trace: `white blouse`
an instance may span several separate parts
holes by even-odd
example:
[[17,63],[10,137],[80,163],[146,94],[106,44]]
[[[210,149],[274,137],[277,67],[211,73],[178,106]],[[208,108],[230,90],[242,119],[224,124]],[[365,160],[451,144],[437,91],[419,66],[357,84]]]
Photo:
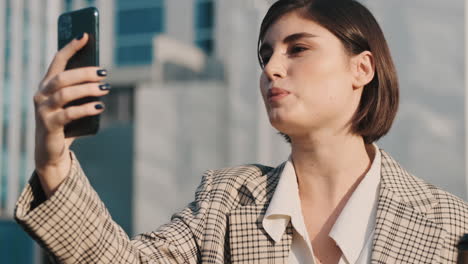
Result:
[[[370,263],[370,259],[372,250],[372,240],[374,232],[376,211],[380,179],[381,159],[381,154],[377,145],[373,144],[376,154],[369,170],[350,197],[337,219],[329,233],[330,238],[332,238],[343,253],[338,264],[359,264]],[[300,201],[296,175],[291,158],[289,158],[285,165],[280,177],[279,182],[263,220],[263,226],[266,231],[275,242],[279,242],[290,220],[292,222],[293,230],[293,234],[291,250],[288,263],[293,264],[314,263],[313,250],[304,222]]]

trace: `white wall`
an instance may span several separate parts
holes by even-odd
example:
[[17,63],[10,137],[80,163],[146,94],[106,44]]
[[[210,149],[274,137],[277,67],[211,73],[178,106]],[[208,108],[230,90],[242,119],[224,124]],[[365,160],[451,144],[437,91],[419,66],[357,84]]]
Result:
[[244,0],[240,1],[218,1],[218,17],[216,23],[218,28],[216,32],[217,46],[217,54],[225,64],[229,89],[229,134],[226,139],[230,142],[229,149],[229,160],[232,165],[256,162],[271,165],[276,165],[288,158],[289,147],[271,126],[268,120],[262,99],[260,95],[259,84],[260,69],[257,59],[257,42],[259,26],[268,8],[268,4],[257,1]]
[[226,86],[221,83],[211,82],[183,82],[167,84],[159,83],[144,84],[136,89],[135,121],[134,196],[134,234],[154,229],[160,225],[169,221],[172,214],[185,206],[193,200],[196,188],[200,182],[202,173],[206,170],[227,166],[226,157],[226,147],[224,137],[226,126],[225,110],[226,94]]

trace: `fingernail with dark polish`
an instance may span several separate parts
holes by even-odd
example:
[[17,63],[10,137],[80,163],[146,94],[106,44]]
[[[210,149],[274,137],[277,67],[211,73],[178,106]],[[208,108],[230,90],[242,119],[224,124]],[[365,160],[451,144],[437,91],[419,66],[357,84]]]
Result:
[[98,111],[99,110],[103,109],[103,105],[102,104],[99,104],[95,105],[95,107]]
[[79,33],[76,37],[77,40],[79,40],[83,38],[84,34],[82,31],[81,33]]
[[97,70],[97,75],[103,77],[103,76],[107,76],[107,71],[104,69],[99,69],[101,70]]
[[110,84],[106,83],[104,84],[99,85],[99,89],[102,90],[110,90],[111,88]]

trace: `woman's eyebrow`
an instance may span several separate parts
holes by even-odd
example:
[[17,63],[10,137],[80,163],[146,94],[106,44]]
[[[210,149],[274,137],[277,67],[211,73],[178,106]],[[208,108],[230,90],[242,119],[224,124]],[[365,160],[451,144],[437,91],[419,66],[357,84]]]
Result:
[[310,33],[305,32],[301,32],[299,33],[295,33],[288,36],[284,38],[283,43],[287,44],[288,43],[293,42],[299,39],[304,38],[313,38],[318,36]]
[[[313,38],[318,36],[316,35],[305,32],[298,32],[300,33],[295,33],[288,36],[283,39],[283,43],[286,44],[293,42],[302,38]],[[270,48],[271,50],[271,45],[267,43],[263,43],[260,47],[259,51],[260,53],[264,50]]]

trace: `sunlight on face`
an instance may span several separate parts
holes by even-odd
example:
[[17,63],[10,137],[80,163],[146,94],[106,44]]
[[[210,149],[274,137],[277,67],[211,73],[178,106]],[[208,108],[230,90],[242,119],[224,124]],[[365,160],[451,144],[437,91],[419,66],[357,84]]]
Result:
[[260,49],[260,55],[264,63],[264,67],[260,80],[260,88],[271,124],[278,130],[291,136],[308,134],[323,131],[334,133],[345,128],[352,117],[358,105],[362,89],[353,90],[353,74],[350,68],[350,58],[347,54],[340,40],[325,28],[313,21],[299,16],[295,11],[282,17],[271,26],[266,33]]

